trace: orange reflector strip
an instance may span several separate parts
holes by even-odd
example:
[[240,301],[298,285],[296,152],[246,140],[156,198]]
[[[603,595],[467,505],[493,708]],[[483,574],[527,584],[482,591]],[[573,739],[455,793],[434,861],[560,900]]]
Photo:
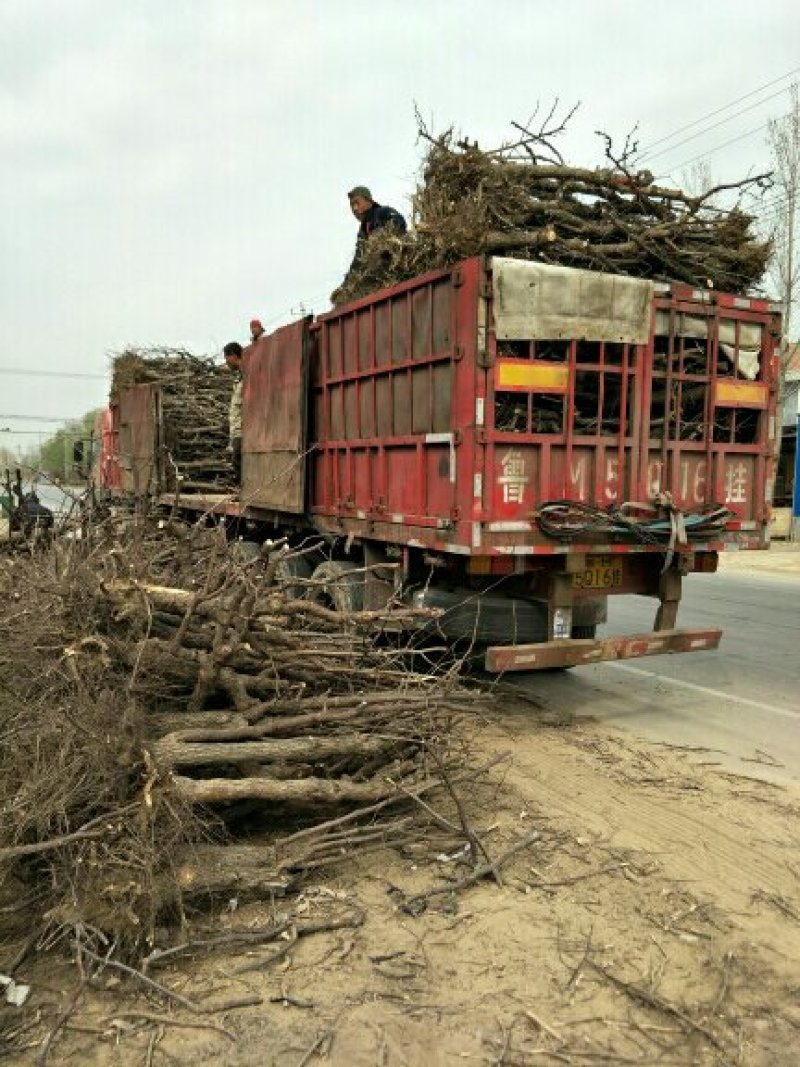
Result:
[[504,575],[513,573],[515,569],[515,560],[510,557],[486,556],[472,556],[467,561],[467,573],[474,575]]
[[765,383],[755,382],[727,381],[718,379],[715,384],[715,402],[718,406],[745,407],[765,409],[768,403],[768,388]]
[[566,393],[569,381],[569,370],[567,366],[541,361],[502,359],[496,365],[495,387],[499,390],[510,391],[532,391],[550,393]]
[[491,568],[492,561],[491,557],[485,556],[473,556],[468,559],[467,564],[467,571],[471,574],[486,575],[491,573]]

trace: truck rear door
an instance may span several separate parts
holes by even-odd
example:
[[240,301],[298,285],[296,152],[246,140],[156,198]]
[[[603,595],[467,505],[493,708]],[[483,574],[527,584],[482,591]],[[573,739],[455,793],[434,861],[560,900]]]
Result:
[[766,301],[693,290],[674,284],[669,293],[657,295],[652,353],[647,366],[642,443],[641,495],[649,499],[658,491],[669,491],[678,505],[687,510],[714,503],[723,505],[734,514],[728,529],[765,530],[769,518],[775,423],[774,315]]
[[727,538],[743,545],[764,538],[768,520],[775,419],[775,312],[765,300],[700,291],[678,283],[667,285],[528,262],[492,260],[494,340],[488,397],[492,418],[487,435],[490,535],[528,534],[532,509],[547,501],[567,498],[603,508],[629,501],[651,502],[659,493],[669,492],[675,504],[685,512],[716,504],[732,511]]
[[151,384],[143,384],[123,390],[119,397],[119,461],[122,492],[141,496],[158,493],[158,468],[160,405],[160,398],[157,387]]
[[242,501],[243,505],[301,514],[305,509],[306,477],[308,362],[311,317],[278,329],[248,348],[244,356],[242,468]]

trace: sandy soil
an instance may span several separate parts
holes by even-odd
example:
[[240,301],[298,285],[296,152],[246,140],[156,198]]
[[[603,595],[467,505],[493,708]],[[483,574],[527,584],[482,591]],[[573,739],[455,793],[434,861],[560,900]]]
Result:
[[773,541],[768,550],[760,551],[724,552],[720,554],[719,570],[726,571],[784,574],[794,576],[800,576],[800,542]]
[[[714,755],[646,744],[592,722],[565,723],[518,696],[500,691],[475,733],[481,754],[510,753],[488,783],[469,790],[470,815],[492,855],[499,856],[521,837],[538,830],[539,839],[503,869],[503,886],[485,880],[463,893],[436,896],[416,918],[400,908],[407,896],[469,872],[455,859],[430,855],[437,843],[413,851],[372,853],[347,864],[305,893],[299,908],[308,918],[363,912],[364,925],[283,942],[279,960],[274,947],[215,952],[155,973],[155,979],[193,1001],[214,1007],[236,998],[260,1001],[245,1007],[196,1014],[112,977],[106,990],[86,990],[51,1055],[51,1063],[145,1065],[225,1063],[237,1067],[303,1067],[307,1064],[365,1065],[728,1064],[779,1067],[800,1063],[800,793],[752,778],[731,774],[714,765]],[[72,972],[51,967],[30,973],[36,1005],[50,1024],[69,1001]],[[217,930],[262,926],[281,912],[281,901],[242,907],[218,921]],[[17,1060],[31,1062],[34,1047]]]

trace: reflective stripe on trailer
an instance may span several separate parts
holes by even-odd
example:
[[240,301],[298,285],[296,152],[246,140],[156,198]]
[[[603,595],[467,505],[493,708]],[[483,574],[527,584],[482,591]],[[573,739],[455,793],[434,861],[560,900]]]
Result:
[[518,646],[492,646],[487,649],[485,664],[487,671],[497,673],[512,671],[528,671],[582,665],[600,662],[664,654],[711,650],[719,646],[722,630],[718,629],[696,630],[676,629],[633,635],[619,635],[596,640],[568,639]]

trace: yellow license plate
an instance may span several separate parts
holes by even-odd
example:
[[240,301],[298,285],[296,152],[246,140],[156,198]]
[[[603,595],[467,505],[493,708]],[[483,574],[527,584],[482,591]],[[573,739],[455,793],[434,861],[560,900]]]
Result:
[[590,556],[587,560],[587,568],[573,576],[573,584],[576,589],[609,589],[623,585],[623,562],[621,557],[607,556]]

